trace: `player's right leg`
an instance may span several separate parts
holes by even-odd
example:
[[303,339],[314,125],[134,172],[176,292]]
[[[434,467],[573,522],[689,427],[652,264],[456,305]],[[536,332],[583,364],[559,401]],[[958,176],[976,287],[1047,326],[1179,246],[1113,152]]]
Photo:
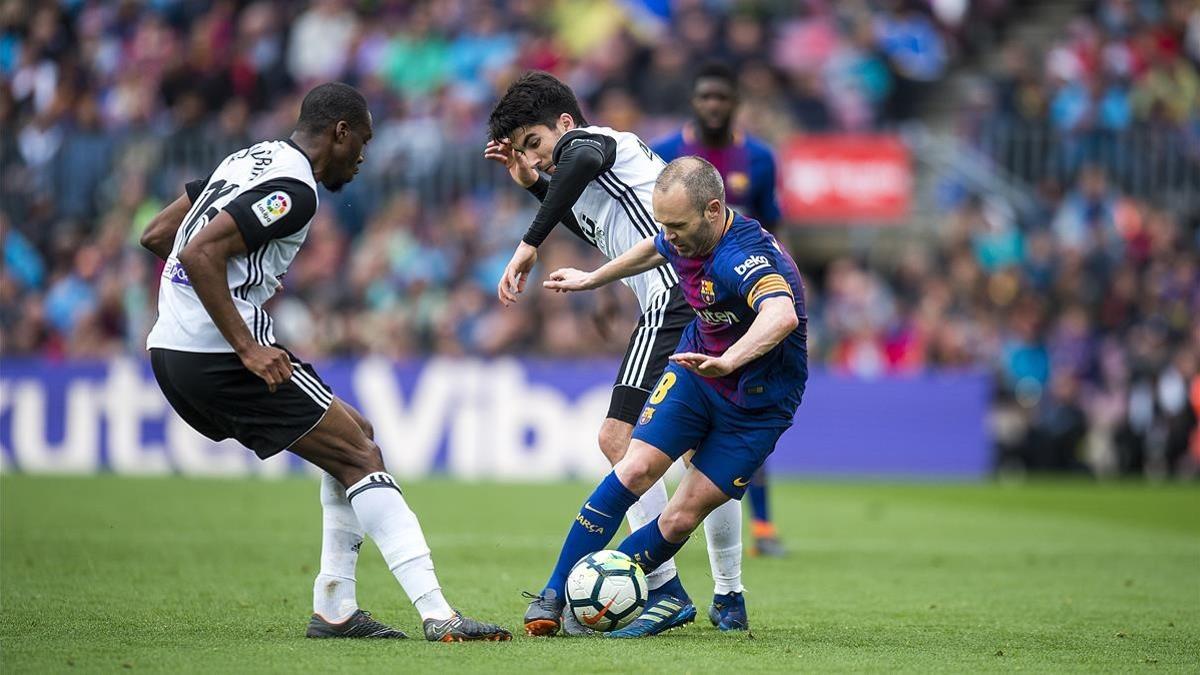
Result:
[[334,399],[325,414],[312,430],[290,445],[291,451],[324,470],[344,487],[348,501],[364,532],[373,539],[391,570],[422,617],[426,638],[433,641],[494,640],[510,639],[511,635],[500,627],[466,618],[451,608],[443,596],[419,522],[407,504],[395,479],[386,472],[378,446],[364,431],[346,405]]
[[[610,409],[610,415],[602,425],[599,438],[601,450],[614,466],[624,457],[631,439],[635,422],[649,395],[647,390],[632,390],[619,386],[614,388],[614,404]],[[668,493],[664,479],[660,478],[643,493],[626,514],[631,531],[636,531],[659,516],[668,501]],[[685,597],[674,559],[666,562],[652,573],[647,575],[647,585],[652,597],[661,590]],[[627,413],[630,401],[638,403],[637,410],[631,414]],[[622,407],[616,404],[621,400],[626,401]]]
[[[730,500],[730,496],[717,487],[710,478],[692,465],[688,469],[677,490],[658,519],[628,536],[617,548],[636,560],[647,573],[653,572],[661,560],[673,558],[686,542],[691,534],[712,511]],[[605,635],[612,638],[638,638],[656,635],[694,620],[696,612],[689,599],[661,596],[653,601],[649,599],[641,615],[624,629]]]
[[584,556],[603,549],[610,542],[622,523],[628,510],[647,489],[662,477],[676,459],[644,443],[634,442],[630,446],[625,456],[603,480],[585,501],[574,518],[561,549],[556,563],[541,593],[533,597],[525,614],[524,621],[527,634],[534,636],[551,636],[559,631],[565,600],[563,596],[566,579],[571,568]]
[[[541,593],[534,597],[525,615],[526,632],[531,635],[554,635],[559,629],[561,612],[564,606],[563,591],[569,571],[583,556],[603,549],[611,540],[630,507],[654,484],[661,479],[673,462],[705,438],[709,425],[705,405],[696,384],[683,369],[670,366],[649,396],[626,454],[583,504],[570,528],[550,577]],[[680,585],[672,589],[684,602],[683,612],[695,611]],[[642,530],[657,521],[650,521]]]
[[[306,634],[313,638],[358,636],[365,637],[393,637],[406,636],[375,621],[358,607],[356,593],[356,567],[364,532],[341,484],[330,474],[323,472],[320,491],[323,524],[320,566],[313,588],[313,615]],[[370,439],[374,438],[373,427],[358,411],[339,399],[341,403],[365,435]]]
[[[601,449],[613,466],[623,458],[647,400],[656,388],[683,331],[696,316],[684,297],[680,287],[676,285],[653,300],[632,333],[614,385],[607,418],[602,426],[599,439]],[[668,494],[664,479],[651,486],[628,511],[627,517],[632,531],[636,531],[659,516],[667,502]],[[661,592],[681,597],[688,597],[679,578],[674,560],[669,560],[647,576],[647,584],[652,598]]]

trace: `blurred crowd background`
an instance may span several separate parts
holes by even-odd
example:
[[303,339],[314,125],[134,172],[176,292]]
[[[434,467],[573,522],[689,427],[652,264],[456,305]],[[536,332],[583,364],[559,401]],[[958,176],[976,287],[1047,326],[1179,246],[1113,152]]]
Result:
[[[623,288],[575,297],[529,291],[513,309],[500,308],[494,286],[537,203],[482,158],[486,113],[510,80],[530,67],[552,71],[576,88],[592,121],[657,139],[688,119],[692,67],[714,56],[735,65],[742,93],[741,125],[773,145],[798,135],[943,126],[954,141],[989,158],[995,174],[1025,187],[1032,198],[1022,209],[946,175],[939,178],[930,222],[909,225],[922,233],[882,253],[852,246],[818,255],[807,245],[814,233],[859,226],[783,223],[780,235],[802,263],[808,289],[811,361],[857,376],[921,375],[933,368],[985,368],[997,381],[992,424],[999,466],[1112,474],[1192,472],[1200,452],[1196,431],[1200,379],[1200,3],[1189,0],[1109,0],[1053,3],[1070,9],[1069,22],[1047,42],[1028,43],[1017,30],[1042,3],[1013,0],[684,1],[592,2],[583,0],[439,1],[26,1],[0,0],[0,348],[4,354],[86,359],[140,353],[154,317],[160,263],[135,243],[149,218],[228,153],[261,139],[287,136],[306,88],[329,79],[351,82],[367,95],[377,127],[360,178],[335,196],[328,193],[272,310],[280,340],[305,357],[535,354],[541,356],[620,355],[636,316],[636,302]],[[597,257],[561,231],[544,246],[539,270],[596,265]]]

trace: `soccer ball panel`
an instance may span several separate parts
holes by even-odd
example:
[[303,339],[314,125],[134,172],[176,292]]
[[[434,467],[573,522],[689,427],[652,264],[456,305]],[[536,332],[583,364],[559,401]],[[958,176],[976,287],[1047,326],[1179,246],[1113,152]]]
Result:
[[626,625],[640,614],[645,605],[647,588],[644,575],[639,566],[629,557],[618,551],[605,550],[585,556],[572,568],[566,583],[567,603],[577,619],[587,627],[601,631],[615,630]]

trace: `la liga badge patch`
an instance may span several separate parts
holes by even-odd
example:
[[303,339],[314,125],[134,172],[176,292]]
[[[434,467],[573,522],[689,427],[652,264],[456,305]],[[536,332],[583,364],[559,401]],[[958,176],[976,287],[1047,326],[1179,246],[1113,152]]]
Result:
[[274,191],[252,205],[252,210],[264,228],[269,226],[287,214],[293,205],[289,195],[282,191]]

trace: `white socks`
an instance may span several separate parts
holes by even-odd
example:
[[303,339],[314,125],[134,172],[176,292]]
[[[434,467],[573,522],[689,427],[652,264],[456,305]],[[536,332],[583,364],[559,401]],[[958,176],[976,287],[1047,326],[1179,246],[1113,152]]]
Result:
[[313,611],[331,623],[339,623],[349,618],[357,609],[355,572],[359,549],[362,543],[363,531],[341,485],[330,474],[323,474],[320,495],[323,512],[323,532],[320,571],[314,584],[313,597]]
[[346,489],[347,498],[364,531],[375,542],[389,567],[424,620],[429,619],[444,620],[453,616],[454,612],[442,595],[427,545],[416,516],[407,505],[393,477],[385,472],[374,472]]
[[741,501],[731,499],[709,513],[704,522],[704,527],[712,575],[715,585],[714,594],[721,595],[744,590],[741,579],[742,553],[742,520]]
[[[668,495],[664,480],[660,479],[653,484],[627,512],[627,518],[633,531],[635,531],[651,522],[661,514],[668,500]],[[657,589],[676,575],[677,571],[673,557],[646,576],[649,589]]]

